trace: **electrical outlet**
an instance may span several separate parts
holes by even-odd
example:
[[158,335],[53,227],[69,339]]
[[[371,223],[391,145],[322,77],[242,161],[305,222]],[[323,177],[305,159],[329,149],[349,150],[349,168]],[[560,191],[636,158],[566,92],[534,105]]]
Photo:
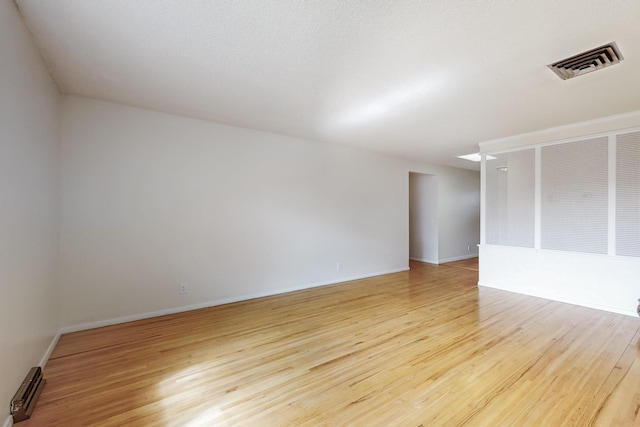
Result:
[[341,271],[342,269],[342,262],[338,262],[336,265],[336,269],[337,271]]
[[180,294],[184,294],[188,293],[188,287],[186,283],[181,283],[179,284],[178,293]]

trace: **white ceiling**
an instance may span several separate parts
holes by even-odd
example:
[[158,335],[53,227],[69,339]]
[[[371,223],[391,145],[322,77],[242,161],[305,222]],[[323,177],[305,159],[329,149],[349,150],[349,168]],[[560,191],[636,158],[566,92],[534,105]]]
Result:
[[[452,157],[476,151],[478,142],[640,109],[640,0],[488,0],[482,1],[296,0],[16,0],[20,10],[62,92],[260,130],[328,142],[346,143],[430,162],[466,167],[468,163]],[[615,40],[626,60],[619,65],[562,82],[545,65]]]

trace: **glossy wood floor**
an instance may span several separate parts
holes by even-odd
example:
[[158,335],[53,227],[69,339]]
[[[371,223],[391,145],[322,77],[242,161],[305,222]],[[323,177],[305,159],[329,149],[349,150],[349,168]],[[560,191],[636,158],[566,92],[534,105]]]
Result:
[[640,319],[475,286],[477,271],[445,265],[436,266],[411,262],[411,271],[65,335],[60,341],[44,373],[48,381],[33,418],[19,426],[386,426],[541,426],[640,425]]

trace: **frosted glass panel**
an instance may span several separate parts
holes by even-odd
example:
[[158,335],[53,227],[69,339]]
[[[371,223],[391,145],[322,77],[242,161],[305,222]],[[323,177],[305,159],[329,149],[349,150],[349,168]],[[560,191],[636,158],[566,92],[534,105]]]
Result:
[[486,243],[493,244],[527,247],[534,247],[535,179],[535,154],[533,148],[520,151],[496,155],[497,159],[486,161]]
[[640,132],[636,132],[617,136],[617,146],[616,151],[617,155],[616,182],[616,255],[640,257]]
[[541,244],[543,249],[551,249],[580,252],[607,254],[608,224],[608,138],[603,137],[588,140],[543,147],[541,151]]

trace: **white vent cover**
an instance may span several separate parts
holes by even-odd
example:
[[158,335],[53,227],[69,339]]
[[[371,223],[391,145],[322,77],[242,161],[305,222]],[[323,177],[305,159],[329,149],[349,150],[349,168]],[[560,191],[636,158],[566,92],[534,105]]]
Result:
[[560,78],[564,80],[572,78],[616,64],[624,59],[615,42],[607,44],[548,65],[548,67],[556,73]]

